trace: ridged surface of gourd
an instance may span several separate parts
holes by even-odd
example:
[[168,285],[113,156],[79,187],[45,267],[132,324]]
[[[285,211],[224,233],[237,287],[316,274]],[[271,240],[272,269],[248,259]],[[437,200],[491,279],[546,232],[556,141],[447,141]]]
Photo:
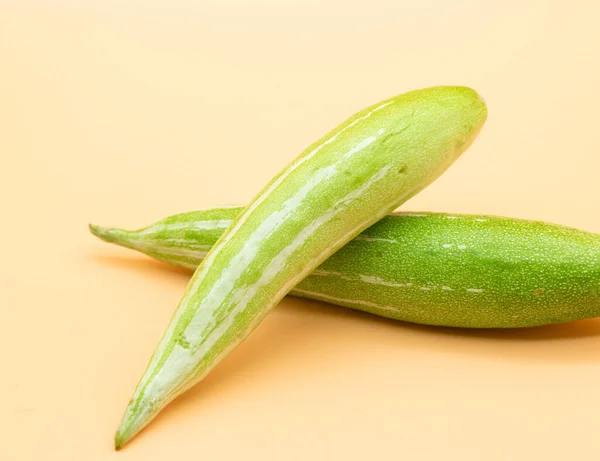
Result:
[[278,301],[324,260],[363,230],[376,222],[436,179],[473,141],[488,115],[485,104],[473,90],[462,87],[436,87],[410,92],[387,100],[361,111],[311,146],[270,182],[227,229],[197,269],[129,404],[115,438],[115,444],[118,449],[151,420],[166,404],[199,381],[257,326]]
[[[394,319],[432,325],[480,328],[501,328],[528,327],[595,317],[600,315],[600,235],[548,223],[491,216],[414,213],[393,213],[370,227],[329,258],[292,290],[290,294],[324,301]],[[244,208],[202,210],[175,215],[139,231],[93,228],[94,233],[104,240],[138,250],[173,265],[194,269],[222,232],[217,226],[227,226]]]

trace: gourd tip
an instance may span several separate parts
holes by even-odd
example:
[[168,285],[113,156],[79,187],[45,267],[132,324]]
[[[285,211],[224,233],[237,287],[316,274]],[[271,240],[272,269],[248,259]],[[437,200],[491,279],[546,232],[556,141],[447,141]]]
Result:
[[108,228],[92,224],[88,224],[89,231],[95,236],[104,241],[111,243],[119,243],[123,233],[124,232],[118,229]]
[[103,228],[101,226],[95,225],[90,223],[89,225],[88,223],[89,230],[93,235],[98,236],[102,233]]
[[115,434],[114,441],[114,446],[116,451],[120,451],[123,447],[132,437],[133,436],[130,431],[125,431],[121,425]]

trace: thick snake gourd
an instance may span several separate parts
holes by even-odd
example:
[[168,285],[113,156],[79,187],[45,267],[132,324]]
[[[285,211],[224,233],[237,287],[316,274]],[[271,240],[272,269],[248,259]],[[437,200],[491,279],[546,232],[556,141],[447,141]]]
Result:
[[486,105],[473,89],[462,87],[435,87],[411,92],[384,101],[359,112],[308,148],[269,183],[232,222],[195,272],[129,403],[115,437],[115,446],[119,448],[144,427],[169,402],[198,382],[254,329],[279,300],[327,258],[362,231],[376,222],[435,180],[474,140],[487,116]]
[[[291,291],[291,295],[319,300],[398,320],[431,325],[476,328],[518,328],[565,322],[600,316],[600,235],[554,224],[492,216],[405,212],[391,214],[367,229],[331,256]],[[175,266],[195,269],[233,219],[243,211],[243,206],[194,211],[171,216],[138,231],[91,227],[92,232],[103,240],[136,250]]]

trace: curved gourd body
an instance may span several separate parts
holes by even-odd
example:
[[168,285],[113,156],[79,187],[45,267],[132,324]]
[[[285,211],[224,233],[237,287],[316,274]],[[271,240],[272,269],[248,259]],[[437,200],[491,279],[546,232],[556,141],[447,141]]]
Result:
[[437,178],[463,152],[476,136],[487,115],[485,104],[473,90],[461,87],[437,87],[412,92],[384,101],[358,113],[310,147],[270,182],[266,187],[231,224],[197,269],[131,400],[115,438],[116,446],[120,447],[152,419],[166,404],[199,381],[256,327],[277,302],[323,261],[363,230],[376,222]]

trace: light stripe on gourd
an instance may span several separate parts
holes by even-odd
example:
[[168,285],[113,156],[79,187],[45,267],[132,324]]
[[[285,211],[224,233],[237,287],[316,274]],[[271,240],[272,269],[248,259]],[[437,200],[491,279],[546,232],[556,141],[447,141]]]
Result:
[[363,230],[377,221],[437,178],[472,142],[487,117],[485,104],[473,90],[460,87],[437,87],[403,94],[361,111],[309,148],[270,182],[267,186],[232,223],[197,269],[132,398],[115,438],[116,446],[120,447],[152,419],[167,403],[203,378],[215,365],[249,334],[280,299],[325,259]]
[[[386,217],[366,230],[330,257],[292,290],[291,294],[332,303],[395,319],[433,325],[485,328],[527,327],[600,316],[600,235],[548,223],[490,216],[458,215],[439,213],[396,213]],[[93,227],[93,232],[102,239],[143,252],[175,266],[195,268],[203,259],[204,251],[193,251],[185,261],[171,254],[173,242],[182,248],[209,247],[215,243],[219,235],[199,228],[193,223],[202,222],[215,213],[231,222],[244,208],[201,210],[172,216],[140,231],[130,231]]]

